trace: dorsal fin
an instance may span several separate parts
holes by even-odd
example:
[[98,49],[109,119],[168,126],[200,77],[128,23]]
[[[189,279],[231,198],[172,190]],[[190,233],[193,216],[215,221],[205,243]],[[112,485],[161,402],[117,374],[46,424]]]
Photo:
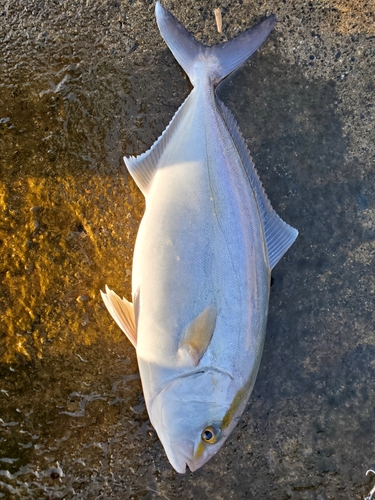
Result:
[[229,109],[216,97],[218,108],[231,135],[236,148],[243,164],[252,188],[255,195],[263,223],[270,270],[274,267],[294,242],[298,234],[297,230],[286,223],[279,217],[272,207],[270,202],[264,190],[255,168],[249,151],[243,138],[236,121]]
[[109,312],[120,328],[124,332],[135,348],[136,348],[137,340],[133,304],[124,298],[122,299],[114,292],[106,286],[106,293],[101,292],[102,298]]
[[196,367],[207,349],[210,343],[216,324],[217,311],[215,305],[209,305],[188,325],[184,332],[179,345],[179,354],[182,358],[186,358],[187,355]]

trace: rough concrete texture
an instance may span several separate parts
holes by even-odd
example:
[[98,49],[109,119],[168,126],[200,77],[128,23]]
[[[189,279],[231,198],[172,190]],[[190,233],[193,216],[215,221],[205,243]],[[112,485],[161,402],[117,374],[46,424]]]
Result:
[[[0,91],[1,163],[0,284],[0,498],[155,499],[362,499],[371,489],[374,481],[364,473],[374,461],[375,299],[374,260],[375,256],[374,1],[338,0],[249,1],[163,2],[198,39],[210,44],[231,38],[266,15],[275,13],[279,22],[269,40],[248,63],[218,90],[236,117],[270,199],[281,217],[300,230],[300,237],[274,270],[265,350],[255,389],[240,423],[218,456],[196,473],[176,474],[169,464],[145,411],[134,350],[107,314],[98,292],[106,283],[129,298],[132,250],[144,202],[122,163],[121,154],[140,154],[158,137],[190,90],[190,84],[157,32],[152,1],[1,0],[0,5],[1,74]],[[224,34],[217,35],[213,9],[221,7]]]

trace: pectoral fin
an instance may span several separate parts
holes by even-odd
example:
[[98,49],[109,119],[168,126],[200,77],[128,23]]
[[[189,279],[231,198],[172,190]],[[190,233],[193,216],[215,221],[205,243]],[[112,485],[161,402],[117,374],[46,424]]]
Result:
[[181,357],[186,358],[187,355],[196,367],[209,346],[215,328],[217,313],[215,305],[210,305],[189,324],[185,330],[179,345],[179,353]]
[[106,293],[101,292],[102,298],[108,310],[113,318],[121,329],[126,335],[135,348],[137,342],[135,321],[134,314],[134,308],[133,304],[124,298],[122,299],[114,292],[106,286]]

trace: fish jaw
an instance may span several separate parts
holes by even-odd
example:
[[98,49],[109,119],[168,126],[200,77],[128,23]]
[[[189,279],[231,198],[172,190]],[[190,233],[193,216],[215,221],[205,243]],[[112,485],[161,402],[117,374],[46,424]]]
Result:
[[167,439],[161,438],[162,443],[167,456],[170,463],[177,473],[181,474],[185,474],[187,465],[192,473],[200,468],[212,458],[217,453],[224,443],[225,439],[208,449],[203,449],[199,442],[195,443],[189,440],[181,440],[176,442],[172,442]]
[[183,474],[186,472],[186,467],[188,466],[191,472],[194,472],[207,463],[219,450],[223,445],[228,436],[227,436],[218,443],[209,448],[200,446],[200,442],[196,443],[189,441],[168,442],[164,440],[163,445],[169,461],[172,466],[178,473]]
[[184,441],[176,443],[171,443],[164,441],[163,445],[169,461],[173,468],[180,474],[185,474],[186,470],[186,466],[189,465],[191,455],[194,448],[194,443],[190,441]]

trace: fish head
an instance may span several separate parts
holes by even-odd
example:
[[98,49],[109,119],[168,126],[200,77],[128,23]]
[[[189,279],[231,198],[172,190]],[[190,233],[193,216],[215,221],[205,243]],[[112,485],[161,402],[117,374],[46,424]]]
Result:
[[187,464],[192,472],[202,466],[217,453],[237,423],[239,414],[243,411],[246,401],[242,404],[233,406],[237,393],[235,381],[229,374],[212,368],[209,368],[181,376],[173,380],[155,397],[150,406],[149,411],[151,421],[163,445],[170,462],[177,472],[185,473]]

